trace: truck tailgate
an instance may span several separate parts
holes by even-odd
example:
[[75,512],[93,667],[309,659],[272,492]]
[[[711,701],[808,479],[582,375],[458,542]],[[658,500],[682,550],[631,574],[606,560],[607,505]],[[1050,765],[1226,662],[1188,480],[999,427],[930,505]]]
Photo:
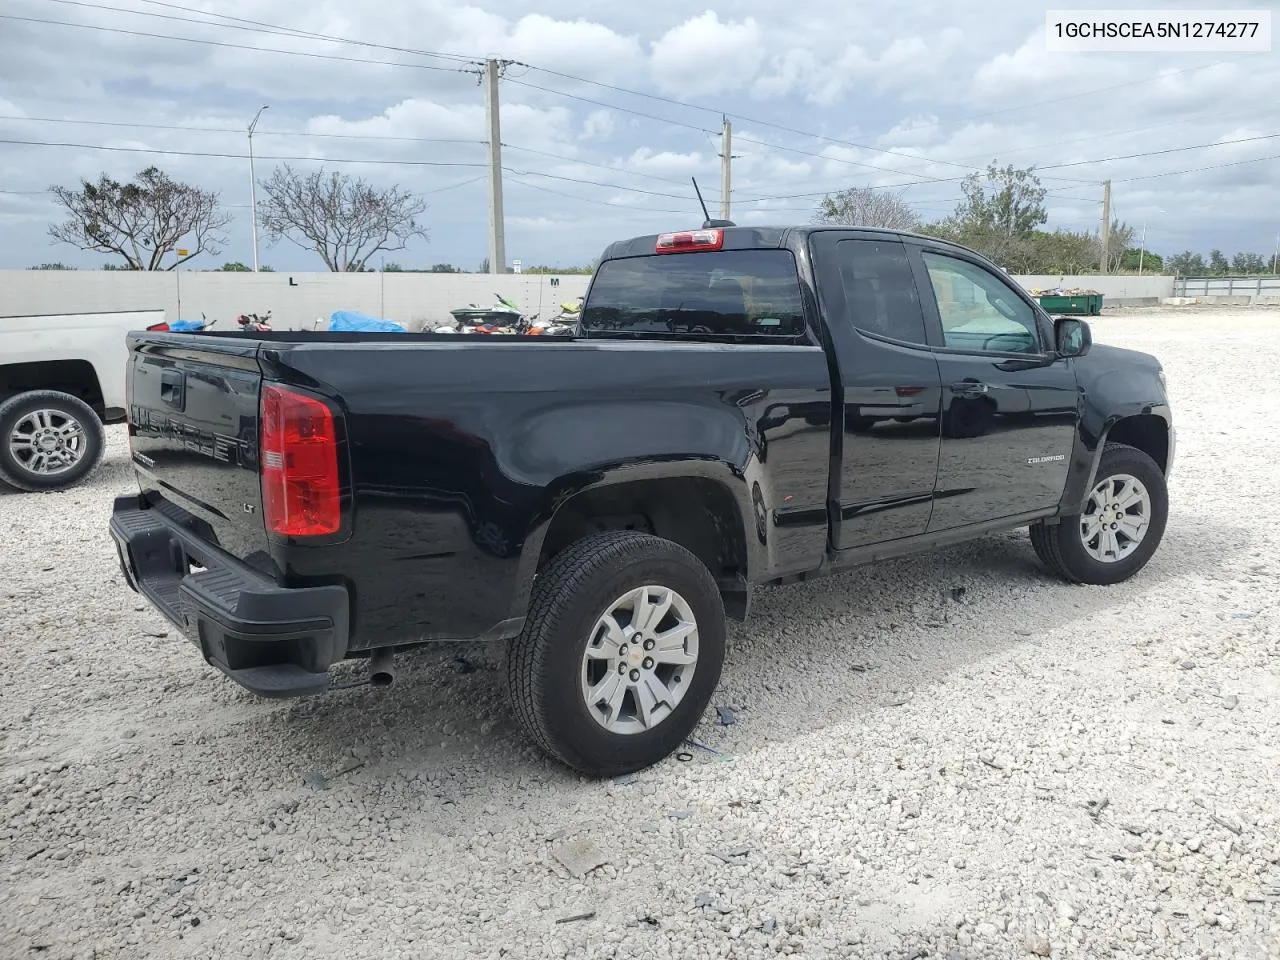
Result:
[[258,342],[248,339],[148,332],[130,335],[127,377],[131,455],[144,497],[153,505],[195,525],[195,532],[241,560],[265,562],[269,545],[262,510],[262,494],[258,469],[260,369],[257,358]]

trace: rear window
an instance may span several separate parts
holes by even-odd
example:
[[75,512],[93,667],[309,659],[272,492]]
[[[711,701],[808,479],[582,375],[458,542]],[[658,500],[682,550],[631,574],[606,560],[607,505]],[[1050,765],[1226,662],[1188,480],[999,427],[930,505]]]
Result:
[[606,261],[598,269],[582,313],[581,328],[588,333],[622,333],[636,335],[684,334],[689,335],[780,338],[794,338],[804,333],[804,318],[796,264],[791,251],[772,249],[665,254]]

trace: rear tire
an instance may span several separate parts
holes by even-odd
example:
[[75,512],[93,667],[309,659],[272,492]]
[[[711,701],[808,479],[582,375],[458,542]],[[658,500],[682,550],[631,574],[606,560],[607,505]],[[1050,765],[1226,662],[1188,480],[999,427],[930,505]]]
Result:
[[1168,503],[1165,477],[1153,459],[1137,448],[1112,442],[1104,448],[1090,497],[1083,513],[1062,517],[1055,525],[1041,521],[1029,527],[1032,546],[1042,563],[1052,572],[1068,582],[1095,585],[1111,585],[1129,579],[1145,566],[1161,542],[1167,521]]
[[18,489],[29,492],[55,491],[69,488],[82,480],[98,466],[105,449],[105,434],[101,420],[90,406],[75,396],[58,391],[38,390],[15,395],[0,405],[0,479]]
[[508,689],[517,719],[542,749],[575,770],[593,777],[615,776],[648,767],[674,751],[696,726],[719,680],[724,654],[724,610],[719,590],[707,567],[685,548],[655,536],[634,531],[614,531],[583,538],[562,552],[537,576],[523,632],[511,642],[507,658]]

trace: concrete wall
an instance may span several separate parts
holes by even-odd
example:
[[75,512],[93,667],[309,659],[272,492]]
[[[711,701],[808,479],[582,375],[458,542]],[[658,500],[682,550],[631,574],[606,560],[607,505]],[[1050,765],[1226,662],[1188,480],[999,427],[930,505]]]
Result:
[[[236,314],[271,310],[276,329],[310,329],[317,317],[327,318],[334,310],[347,309],[398,321],[418,330],[424,322],[447,322],[450,309],[474,303],[488,307],[497,291],[529,312],[549,316],[559,303],[584,294],[589,277],[578,275],[563,276],[379,273],[372,274],[65,271],[0,271],[0,316],[163,309],[167,319],[198,319],[203,312],[222,329],[232,328]],[[1151,300],[1173,296],[1173,278],[1158,276],[1014,276],[1026,288],[1081,287],[1101,291],[1108,302]]]
[[1173,296],[1174,277],[1169,276],[1085,275],[1081,276],[1028,275],[1014,278],[1027,289],[1066,288],[1076,287],[1095,290],[1103,294],[1105,305],[1108,301],[1141,300]]
[[578,275],[565,276],[379,273],[375,274],[170,272],[62,271],[0,271],[0,316],[163,309],[167,320],[200,318],[201,312],[219,323],[217,329],[233,329],[236,314],[271,311],[275,329],[310,329],[317,317],[327,318],[334,310],[345,309],[400,321],[415,330],[428,321],[447,322],[450,309],[475,303],[484,307],[493,304],[495,291],[519,304],[526,312],[550,315],[560,303],[584,294],[589,277]]

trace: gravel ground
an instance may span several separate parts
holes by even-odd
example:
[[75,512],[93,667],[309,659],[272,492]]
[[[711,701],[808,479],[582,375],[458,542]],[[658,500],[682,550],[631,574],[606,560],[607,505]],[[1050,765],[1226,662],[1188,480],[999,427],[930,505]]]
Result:
[[[0,494],[0,666],[8,684],[0,706],[0,953],[4,958],[769,957],[776,955],[918,958],[1075,957],[1280,957],[1280,533],[1277,310],[1125,311],[1096,320],[1098,340],[1156,352],[1165,361],[1180,434],[1166,543],[1138,578],[1114,589],[1063,586],[1040,571],[1023,531],[800,586],[762,591],[749,629],[735,628],[717,704],[733,710],[732,726],[710,711],[696,734],[703,748],[621,781],[584,782],[527,747],[501,700],[498,648],[440,647],[405,656],[390,690],[351,689],[311,701],[258,701],[221,677],[122,583],[105,529],[112,496],[132,489],[123,430],[111,429],[109,458],[90,483],[59,495]],[[579,876],[561,862],[599,864]]]

